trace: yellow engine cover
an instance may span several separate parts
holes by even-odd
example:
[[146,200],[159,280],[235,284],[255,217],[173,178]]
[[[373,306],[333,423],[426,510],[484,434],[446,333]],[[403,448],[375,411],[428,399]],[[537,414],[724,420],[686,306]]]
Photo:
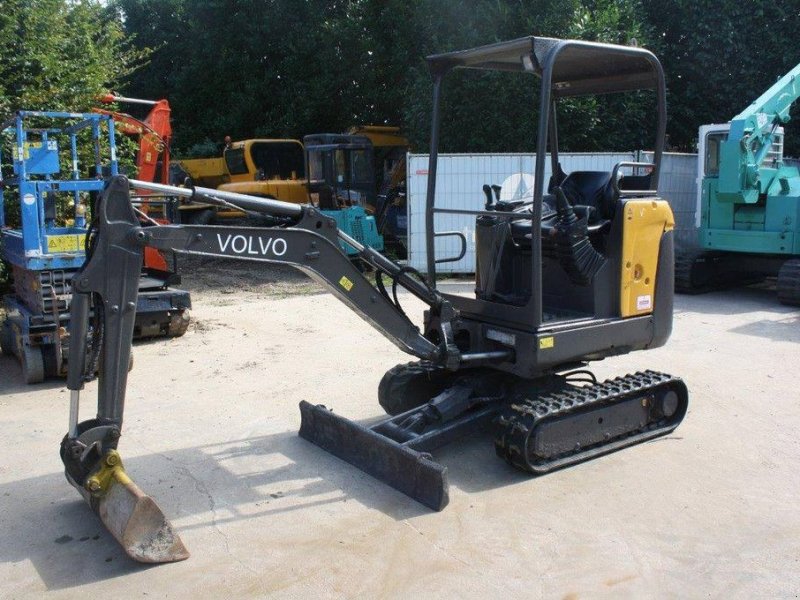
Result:
[[674,216],[668,203],[663,200],[630,200],[624,204],[624,217],[621,270],[620,308],[622,317],[637,316],[652,313],[654,306],[654,293],[660,243],[663,233],[674,228]]

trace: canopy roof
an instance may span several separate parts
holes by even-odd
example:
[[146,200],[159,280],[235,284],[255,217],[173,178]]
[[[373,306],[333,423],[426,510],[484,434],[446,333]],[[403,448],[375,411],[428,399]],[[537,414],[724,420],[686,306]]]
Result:
[[463,50],[429,56],[428,61],[431,72],[440,74],[454,68],[478,69],[533,73],[541,77],[547,60],[553,60],[552,92],[554,96],[560,97],[630,91],[642,89],[657,89],[663,75],[659,62],[651,52],[640,48],[591,42],[529,36],[524,38]]

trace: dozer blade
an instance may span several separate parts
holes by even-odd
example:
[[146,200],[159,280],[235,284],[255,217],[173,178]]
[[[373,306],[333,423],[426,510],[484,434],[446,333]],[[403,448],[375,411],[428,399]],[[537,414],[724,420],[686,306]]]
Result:
[[335,414],[323,406],[300,401],[301,421],[300,436],[432,509],[441,510],[449,503],[447,468],[433,461],[429,454],[416,451],[363,426]]
[[122,546],[126,553],[134,560],[145,563],[162,563],[180,561],[188,558],[189,554],[182,541],[154,500],[143,492],[127,475],[124,470],[118,454],[112,450],[104,457],[103,466],[92,476],[87,479],[86,488],[90,494],[90,503],[106,527]]

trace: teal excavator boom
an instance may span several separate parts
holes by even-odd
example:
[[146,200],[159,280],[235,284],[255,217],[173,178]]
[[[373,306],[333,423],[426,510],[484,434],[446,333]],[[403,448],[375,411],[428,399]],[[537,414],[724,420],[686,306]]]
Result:
[[750,204],[756,203],[774,181],[781,164],[777,165],[773,168],[764,167],[763,163],[772,145],[777,129],[791,120],[789,113],[792,105],[800,96],[800,64],[798,64],[731,121],[728,139],[721,144],[720,154],[718,194],[720,201],[739,202]]
[[695,293],[732,285],[756,282],[769,277],[777,277],[778,299],[785,304],[800,305],[800,173],[796,167],[783,164],[783,127],[790,119],[790,109],[800,96],[800,63],[775,83],[728,123],[701,126],[699,132],[698,172],[700,184],[698,192],[698,248],[678,248],[676,254],[676,291]]

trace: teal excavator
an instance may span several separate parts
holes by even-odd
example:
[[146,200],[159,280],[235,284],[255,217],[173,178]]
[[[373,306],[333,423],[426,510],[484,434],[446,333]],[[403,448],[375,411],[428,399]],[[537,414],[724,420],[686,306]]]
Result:
[[703,292],[726,285],[754,282],[776,276],[778,299],[785,304],[800,305],[800,173],[796,167],[783,164],[783,127],[790,119],[790,108],[800,95],[800,63],[779,80],[729,123],[701,126],[699,132],[697,225],[699,229],[699,250],[678,250],[676,257],[676,291],[691,293]]

